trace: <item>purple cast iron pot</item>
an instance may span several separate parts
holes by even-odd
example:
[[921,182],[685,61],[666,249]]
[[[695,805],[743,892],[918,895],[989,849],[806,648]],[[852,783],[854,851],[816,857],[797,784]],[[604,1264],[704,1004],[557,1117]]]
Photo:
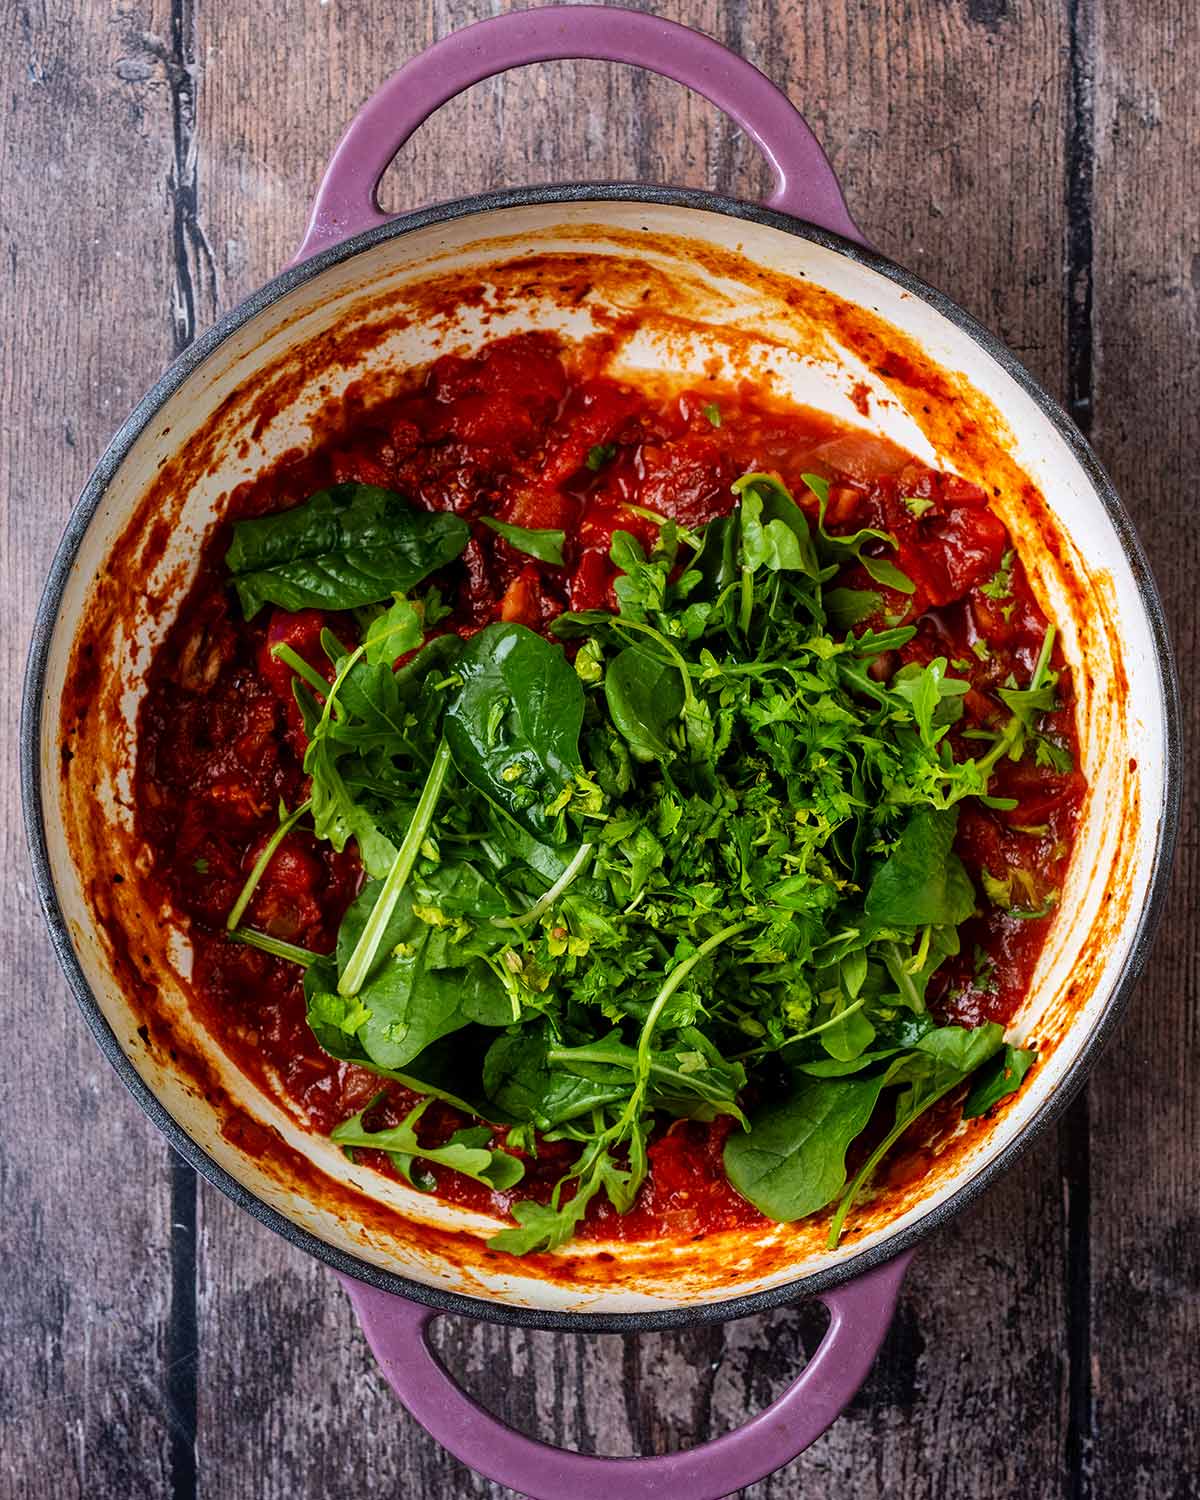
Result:
[[[31,654],[22,726],[23,788],[36,880],[57,951],[89,1024],[134,1095],[188,1161],[258,1218],[337,1269],[383,1372],[406,1407],[440,1443],[475,1470],[536,1500],[644,1500],[655,1497],[719,1500],[796,1458],[837,1418],[867,1375],[889,1324],[915,1241],[969,1201],[1067,1104],[1108,1033],[1143,962],[1164,890],[1178,813],[1178,708],[1168,642],[1154,585],[1130,524],[1097,461],[1063,413],[995,340],[953,304],[865,246],[819,144],[787,98],[753,67],[705,36],[646,14],[582,5],[508,13],[450,36],[404,67],[362,108],[333,155],[297,257],[286,273],[225,319],[174,364],[124,425],[76,506],[42,601]],[[119,491],[145,489],[156,440],[166,441],[172,404],[216,367],[245,329],[301,290],[402,237],[510,211],[582,206],[602,217],[626,206],[709,223],[817,258],[829,276],[868,278],[876,296],[1004,411],[1014,454],[1050,498],[1083,577],[1105,580],[1103,592],[1068,599],[1053,557],[1016,512],[1004,513],[1032,576],[1058,618],[1069,660],[1082,658],[1081,618],[1089,619],[1088,680],[1080,706],[1093,793],[1080,841],[1078,889],[1068,889],[1033,1007],[1016,1031],[1035,1031],[1048,1053],[1020,1097],[925,1197],[863,1233],[850,1251],[827,1256],[809,1245],[790,1270],[675,1304],[661,1291],[632,1305],[558,1301],[512,1283],[481,1295],[402,1257],[394,1260],[253,1173],[156,1061],[136,1052],[128,1003],[105,968],[74,866],[70,808],[60,809],[55,779],[61,727],[56,716],[74,631],[128,503]],[[830,1327],[815,1357],[777,1402],[736,1431],[685,1453],[636,1459],[589,1458],[555,1449],[506,1428],[463,1393],[428,1348],[428,1325],[444,1310],[525,1326],[581,1332],[659,1329],[747,1315],[815,1294],[830,1310]],[[504,192],[390,219],[377,208],[376,188],[394,154],[433,110],[481,79],[533,62],[569,58],[609,60],[645,67],[694,88],[732,117],[769,160],[777,186],[764,208],[703,193],[628,185],[578,185]],[[1097,906],[1108,871],[1120,871],[1125,898],[1115,920]],[[210,496],[208,513],[179,524],[185,551],[218,509]],[[1142,768],[1135,788],[1112,768],[1137,758]],[[914,427],[893,434],[912,447],[922,438]],[[1065,998],[1086,953],[1092,968]],[[100,785],[88,816],[106,804]],[[117,641],[114,660],[132,655]]]

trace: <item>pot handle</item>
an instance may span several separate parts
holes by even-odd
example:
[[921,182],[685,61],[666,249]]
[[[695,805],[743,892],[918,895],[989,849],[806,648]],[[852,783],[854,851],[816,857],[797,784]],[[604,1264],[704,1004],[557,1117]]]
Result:
[[550,60],[587,59],[627,63],[666,76],[695,90],[731,117],[756,143],[772,169],[776,184],[766,206],[804,219],[861,244],[863,240],[848,211],[840,186],[817,139],[785,93],[749,62],[706,35],[651,14],[600,5],[554,5],[496,15],[447,36],[407,63],[376,91],[351,122],[333,154],[319,188],[304,237],[293,264],[354,235],[390,221],[378,206],[377,187],[392,158],[430,114],[473,84],[512,68]]
[[410,1413],[441,1446],[477,1472],[534,1500],[656,1500],[685,1495],[691,1500],[721,1500],[784,1466],[811,1445],[841,1414],[868,1374],[893,1316],[902,1280],[913,1252],[909,1252],[819,1297],[830,1312],[830,1325],[818,1349],[801,1374],[774,1403],[735,1431],[687,1451],[647,1458],[594,1457],[565,1451],[521,1435],[483,1409],[457,1385],[429,1348],[427,1332],[438,1311],[341,1276],[368,1343],[393,1390]]

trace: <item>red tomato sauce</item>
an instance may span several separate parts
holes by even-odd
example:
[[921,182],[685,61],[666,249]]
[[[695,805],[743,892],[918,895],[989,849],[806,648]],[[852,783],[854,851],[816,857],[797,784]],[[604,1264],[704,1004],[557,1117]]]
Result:
[[[901,615],[918,633],[884,667],[945,656],[971,684],[954,740],[962,755],[975,753],[964,730],[1001,727],[1008,714],[995,692],[1010,674],[1027,684],[1047,627],[1004,527],[977,486],[925,467],[892,444],[807,409],[783,405],[747,385],[654,391],[593,374],[552,336],[531,334],[495,341],[474,357],[446,356],[387,403],[366,409],[351,396],[327,438],[238,489],[205,549],[198,576],[152,668],[140,719],[136,791],[139,829],[156,858],[155,879],[189,928],[195,955],[193,989],[205,1023],[245,1072],[270,1092],[280,1089],[313,1131],[324,1134],[383,1092],[367,1127],[397,1124],[418,1100],[408,1090],[324,1054],[307,1026],[299,968],[224,937],[225,919],[285,805],[304,800],[303,733],[288,670],[269,649],[284,640],[318,671],[330,675],[318,638],[323,626],[352,642],[353,622],[337,615],[271,610],[246,623],[228,587],[223,560],[235,520],[294,506],[330,482],[359,481],[394,489],[431,510],[453,511],[476,523],[463,558],[436,580],[453,612],[445,626],[467,636],[497,618],[544,629],[562,609],[616,608],[609,551],[614,530],[626,530],[651,546],[658,528],[631,504],[696,528],[732,508],[731,482],[746,471],[775,471],[817,518],[801,474],[815,471],[831,481],[826,525],[836,533],[874,526],[898,539],[892,560],[917,586],[911,596],[880,586],[854,564],[839,582],[880,594],[877,625]],[[1018,804],[1000,813],[972,803],[961,812],[957,848],[978,887],[985,878],[1007,886],[1035,916],[1014,916],[987,902],[963,930],[963,951],[930,982],[931,1006],[940,1022],[1008,1022],[1027,991],[1068,862],[1084,782],[1079,773],[1024,761],[999,766],[990,790]],[[659,1129],[649,1144],[650,1174],[627,1216],[595,1199],[581,1232],[603,1238],[685,1237],[762,1220],[728,1183],[720,1159],[730,1120],[709,1125],[679,1120]],[[327,953],[362,877],[357,859],[296,830],[287,834],[258,887],[245,919],[263,932]],[[432,1168],[438,1197],[502,1215],[515,1197],[546,1199],[576,1154],[570,1143],[541,1143],[517,1189],[506,1195],[442,1168]],[[481,516],[566,532],[565,567],[535,561],[477,520]],[[1056,651],[1059,708],[1043,728],[1077,766],[1071,677]],[[437,1102],[420,1119],[421,1143],[441,1145],[465,1118]],[[359,1158],[391,1172],[383,1153],[359,1152]],[[1006,589],[992,582],[1005,567]]]

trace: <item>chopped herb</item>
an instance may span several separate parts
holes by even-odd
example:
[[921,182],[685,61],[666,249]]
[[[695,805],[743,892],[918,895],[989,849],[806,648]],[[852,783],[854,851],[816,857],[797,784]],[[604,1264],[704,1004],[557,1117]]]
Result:
[[975,988],[982,993],[994,993],[996,989],[994,960],[977,944],[974,949],[974,968],[972,982]]
[[588,452],[585,461],[586,467],[593,472],[598,472],[602,467],[616,456],[617,448],[612,444],[599,444],[593,446]]
[[980,592],[994,602],[1009,598],[1012,592],[1012,571],[1016,553],[1011,549],[1004,551],[999,569],[986,584],[980,585]]
[[935,502],[931,498],[919,497],[905,497],[903,503],[913,516],[918,519],[933,507]]
[[1002,878],[994,876],[985,868],[980,870],[980,879],[985,894],[992,905],[1004,910],[1010,909],[1012,902],[1012,874]]
[[994,877],[984,868],[980,873],[981,882],[990,903],[1011,916],[1026,920],[1039,919],[1049,914],[1057,904],[1059,897],[1058,890],[1043,891],[1033,873],[1023,868],[1011,868],[1003,878]]
[[1057,906],[1059,899],[1059,891],[1051,890],[1046,893],[1040,906],[1036,909],[1026,908],[1014,908],[1010,910],[1009,915],[1022,920],[1040,920],[1050,915]]
[[1034,759],[1037,766],[1044,769],[1050,769],[1061,775],[1066,775],[1074,770],[1074,760],[1070,751],[1043,734],[1037,734],[1034,743]]
[[703,414],[712,427],[716,428],[720,428],[722,424],[722,416],[719,406],[714,402],[710,402],[703,407]]

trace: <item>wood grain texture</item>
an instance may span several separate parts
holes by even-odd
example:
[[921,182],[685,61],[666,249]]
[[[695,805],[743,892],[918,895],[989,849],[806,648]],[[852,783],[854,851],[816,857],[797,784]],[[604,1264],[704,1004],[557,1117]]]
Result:
[[[647,8],[721,36],[786,86],[824,140],[866,234],[978,315],[1092,428],[1149,546],[1185,649],[1195,645],[1190,603],[1197,560],[1186,475],[1197,441],[1198,234],[1195,85],[1200,27],[1185,0],[888,0],[665,0]],[[202,1185],[198,1203],[81,1028],[49,957],[23,877],[5,891],[5,972],[18,1052],[0,1106],[0,1328],[9,1360],[0,1382],[0,1496],[268,1500],[348,1495],[498,1498],[505,1492],[462,1469],[395,1406],[330,1276]],[[25,414],[4,448],[9,675],[17,671],[39,581],[72,497],[113,426],[170,354],[289,259],[325,158],[354,108],[404,59],[453,27],[508,7],[500,0],[146,0],[58,0],[2,13],[6,288],[2,380],[6,405]],[[1168,935],[1126,1027],[1058,1143],[1044,1142],[918,1257],[880,1363],[845,1419],[788,1470],[745,1492],[748,1500],[825,1498],[1200,1495],[1200,1456],[1189,1424],[1200,1316],[1194,1188],[1198,873],[1194,813],[1188,821]],[[624,1340],[553,1337],[442,1320],[435,1339],[448,1364],[484,1403],[520,1427],[569,1446],[605,1453],[668,1451],[729,1429],[779,1391],[820,1337],[820,1314],[803,1306],[716,1329]],[[534,68],[480,86],[442,110],[388,172],[384,200],[396,209],[505,184],[584,178],[680,182],[758,196],[767,176],[751,147],[704,101],[634,70],[583,63]],[[25,870],[11,785],[3,829],[14,869]],[[45,187],[82,196],[65,218],[46,220]],[[51,1099],[59,1131],[29,1130]]]
[[[1200,1141],[1200,1027],[1197,1022],[1200,962],[1196,915],[1200,902],[1200,783],[1195,756],[1200,728],[1200,699],[1185,687],[1185,741],[1193,758],[1184,795],[1176,878],[1158,947],[1119,1038],[1099,1063],[1091,1088],[1091,1433],[1081,1456],[1091,1493],[1105,1494],[1105,1475],[1122,1474],[1130,1492],[1183,1499],[1200,1494],[1200,1431],[1193,1399],[1200,1380],[1200,1204],[1196,1189],[1197,1146]],[[1140,17],[1118,0],[1100,0],[1095,18],[1091,85],[1095,150],[1093,328],[1093,439],[1140,530],[1164,597],[1186,683],[1200,646],[1195,585],[1200,562],[1193,460],[1200,445],[1200,169],[1196,77],[1200,62],[1200,35],[1194,5],[1164,2]]]
[[[163,1140],[128,1098],[82,1024],[50,953],[32,889],[19,815],[15,769],[11,758],[4,780],[3,857],[10,876],[0,891],[0,981],[7,1037],[0,1106],[0,1492],[7,1496],[162,1495],[171,1478],[173,1436],[167,1381],[171,1292],[171,1157]],[[0,175],[4,334],[0,360],[0,395],[6,415],[0,457],[4,525],[3,737],[14,745],[19,685],[36,597],[72,502],[113,429],[172,350],[168,185],[173,157],[169,117],[161,111],[167,15],[148,5],[137,15],[97,5],[87,17],[32,4],[0,9]]]

